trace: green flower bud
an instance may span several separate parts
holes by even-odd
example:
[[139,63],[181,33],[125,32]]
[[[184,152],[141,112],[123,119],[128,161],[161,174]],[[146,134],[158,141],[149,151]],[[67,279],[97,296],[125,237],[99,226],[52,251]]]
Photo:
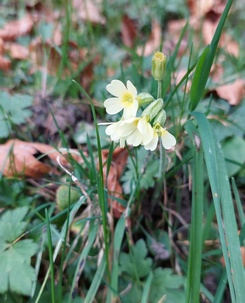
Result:
[[164,101],[163,103],[163,99],[159,98],[161,99],[158,99],[154,101],[145,108],[142,114],[142,116],[148,116],[150,121],[154,119],[154,117],[156,117],[159,112],[163,107]]
[[138,95],[137,95],[136,99],[138,100],[139,104],[139,105],[143,105],[151,102],[154,100],[154,97],[148,93],[143,93],[145,92],[141,93]]
[[160,124],[161,126],[165,126],[164,125],[166,121],[166,113],[164,109],[162,109],[155,117],[153,124],[153,126],[157,124]]
[[159,51],[155,53],[152,59],[152,74],[154,78],[156,81],[160,81],[163,79],[166,67],[166,63],[167,59],[165,55],[161,52],[160,53]]

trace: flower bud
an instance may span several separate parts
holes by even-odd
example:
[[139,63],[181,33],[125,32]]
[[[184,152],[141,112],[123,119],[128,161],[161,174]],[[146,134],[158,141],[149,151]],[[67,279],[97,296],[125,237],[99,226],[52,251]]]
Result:
[[151,102],[154,100],[154,97],[148,93],[143,93],[145,92],[141,93],[138,95],[137,95],[136,99],[138,100],[139,104],[139,105],[143,105]]
[[166,57],[163,53],[158,51],[158,52],[155,53],[152,59],[152,74],[154,78],[156,81],[160,81],[163,79],[165,71],[166,65],[166,61],[167,61]]
[[155,117],[153,125],[160,124],[162,126],[164,126],[166,119],[166,113],[164,109],[162,109]]
[[161,99],[158,99],[154,101],[145,108],[142,114],[142,116],[148,116],[150,121],[153,120],[154,116],[155,118],[159,112],[163,107],[164,101],[163,103],[163,99],[159,98]]

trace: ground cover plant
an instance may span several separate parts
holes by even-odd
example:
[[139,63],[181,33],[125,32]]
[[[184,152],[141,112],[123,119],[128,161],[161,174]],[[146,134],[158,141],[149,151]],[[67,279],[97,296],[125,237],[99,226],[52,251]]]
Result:
[[60,1],[1,1],[0,8],[0,239],[0,302],[57,303],[121,302],[126,303],[197,302],[243,302],[245,295],[244,258],[244,164],[245,160],[244,119],[245,111],[244,38],[244,9],[240,2],[227,1],[147,1],[143,0],[91,1],[86,0]]

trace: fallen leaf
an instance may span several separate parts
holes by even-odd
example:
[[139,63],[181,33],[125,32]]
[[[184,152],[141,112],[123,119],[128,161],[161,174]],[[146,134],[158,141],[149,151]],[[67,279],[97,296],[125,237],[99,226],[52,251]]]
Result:
[[127,15],[124,15],[122,19],[122,20],[121,28],[122,40],[125,46],[129,47],[133,47],[137,36],[137,28],[136,24],[134,20],[129,18]]
[[[108,189],[109,194],[116,198],[122,199],[123,198],[122,193],[122,188],[119,181],[126,164],[128,156],[128,153],[126,149],[116,148],[113,153],[112,155],[112,159],[109,172],[106,176],[107,169],[106,165],[104,165],[104,169],[103,167],[104,180],[106,180],[106,185]],[[119,218],[125,209],[116,199],[110,198],[108,200],[112,209],[115,218]],[[102,160],[103,164],[107,163],[106,162],[108,157],[109,150],[102,150]]]
[[28,59],[29,57],[29,50],[28,48],[17,43],[5,43],[4,48],[5,52],[9,52],[10,57],[14,59],[23,60]]
[[0,70],[6,71],[5,72],[10,70],[11,65],[11,61],[7,58],[0,55]]
[[[16,176],[21,177],[27,176],[33,178],[39,178],[48,173],[57,173],[57,169],[55,167],[40,161],[38,158],[42,154],[47,157],[56,162],[57,157],[61,155],[61,161],[62,165],[67,166],[69,163],[65,157],[66,152],[62,153],[53,148],[52,146],[40,143],[31,142],[27,142],[16,139],[11,139],[4,144],[0,145],[0,170],[5,176],[10,177]],[[75,160],[81,159],[79,156],[75,155]]]
[[106,23],[106,19],[105,18],[102,14],[100,5],[97,4],[99,3],[95,3],[90,0],[73,0],[72,4],[75,12],[80,19],[90,22],[94,24],[104,24]]
[[187,3],[188,6],[190,11],[191,15],[199,18],[203,16],[215,6],[213,5],[218,5],[219,1],[220,2],[222,1],[212,0],[188,0]]
[[[202,26],[202,28],[203,40],[206,45],[210,44],[213,38],[214,34],[219,22],[222,11],[221,13],[212,11],[207,14]],[[234,40],[233,40],[231,36],[226,33],[223,32],[220,39],[219,43],[219,47],[224,48],[226,52],[236,57],[239,55],[239,44]]]
[[4,41],[9,40],[14,40],[19,37],[28,34],[32,30],[34,23],[32,16],[30,14],[26,14],[22,19],[10,21],[11,22],[6,23],[2,29],[0,29],[0,39],[1,37]]
[[238,79],[232,83],[220,86],[217,89],[216,87],[216,92],[220,98],[224,99],[228,101],[230,105],[236,105],[240,104],[241,100],[245,97],[245,80],[243,79]]
[[149,39],[144,46],[141,46],[137,48],[137,54],[141,56],[147,56],[151,55],[154,51],[158,50],[161,43],[162,35],[161,25],[155,20],[152,23],[152,28],[151,33]]
[[[42,38],[38,38],[34,40],[33,40],[29,46],[30,56],[31,60],[33,64],[33,68],[32,72],[34,72],[37,70],[43,69],[47,69],[48,73],[51,75],[57,75],[57,71],[59,68],[61,60],[61,56],[57,51],[54,46],[47,42],[45,43],[40,39]],[[49,54],[47,62],[45,60],[45,54],[47,53]],[[66,73],[64,73],[65,77]]]

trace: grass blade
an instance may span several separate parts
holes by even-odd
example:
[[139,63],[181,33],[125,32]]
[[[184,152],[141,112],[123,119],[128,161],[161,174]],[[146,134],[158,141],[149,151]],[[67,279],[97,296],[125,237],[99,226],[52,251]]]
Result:
[[85,299],[84,302],[85,303],[89,303],[93,302],[94,299],[101,282],[106,267],[106,263],[104,255],[99,266],[96,272],[92,282]]
[[111,289],[109,289],[107,297],[107,302],[109,303],[113,302],[113,300],[118,294],[118,288],[119,268],[119,259],[121,246],[125,229],[125,219],[123,215],[122,215],[116,226],[115,230],[114,239],[114,243],[113,248],[114,246],[113,259],[113,265],[111,277]]
[[203,205],[204,201],[203,188],[204,181],[203,170],[203,152],[198,132],[192,122],[188,121],[185,126],[186,130],[191,137],[193,141],[194,148],[194,154],[192,168],[192,174],[193,178],[192,187],[192,206],[191,225],[190,244],[190,248],[188,262],[187,284],[186,289],[186,302],[200,302],[200,293],[201,271],[202,252],[203,238],[202,240],[203,210]]
[[206,165],[211,188],[216,214],[222,250],[224,256],[226,267],[227,275],[232,301],[238,303],[243,302],[245,291],[245,279],[240,248],[240,244],[239,239],[231,192],[223,154],[219,145],[215,143],[214,137],[210,126],[205,116],[201,113],[194,112],[192,114],[196,119],[198,123],[200,136],[202,141]]
[[212,64],[214,60],[216,52],[221,35],[225,22],[232,4],[234,0],[229,0],[227,3],[225,8],[222,14],[214,35],[210,45],[207,46],[203,51],[200,57],[195,71],[191,88],[190,93],[190,101],[189,108],[192,112],[195,109],[203,95],[206,84],[208,79]]

